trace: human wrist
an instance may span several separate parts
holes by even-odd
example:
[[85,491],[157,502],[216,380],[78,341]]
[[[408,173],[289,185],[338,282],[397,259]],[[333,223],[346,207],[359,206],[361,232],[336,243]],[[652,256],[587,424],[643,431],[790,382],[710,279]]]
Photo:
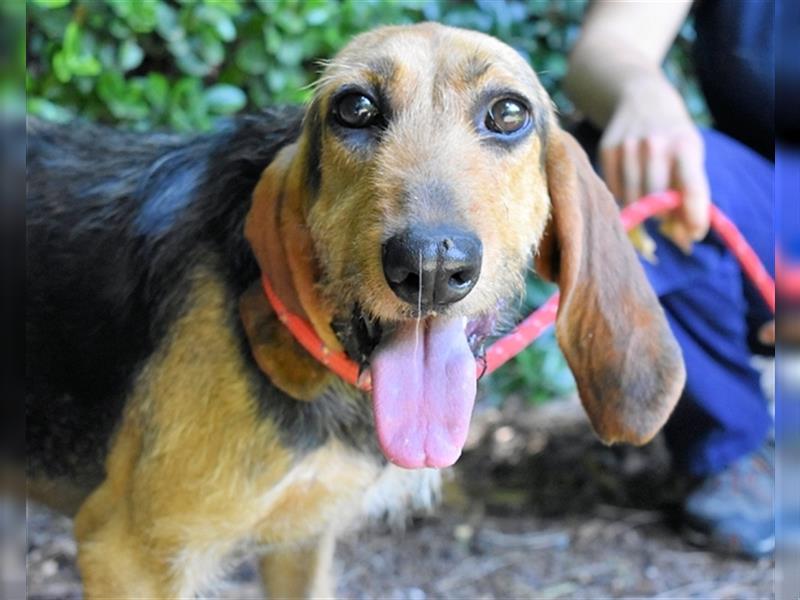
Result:
[[628,109],[632,107],[638,112],[647,112],[653,119],[662,120],[665,124],[691,124],[691,118],[685,103],[678,91],[661,70],[643,69],[636,73],[631,73],[621,85],[616,107],[618,109]]

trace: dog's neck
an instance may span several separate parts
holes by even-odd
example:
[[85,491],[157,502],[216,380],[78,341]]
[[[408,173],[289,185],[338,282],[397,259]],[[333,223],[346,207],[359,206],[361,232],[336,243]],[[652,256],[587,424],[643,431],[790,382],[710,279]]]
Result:
[[[318,269],[310,233],[305,222],[302,177],[294,160],[297,150],[294,145],[284,149],[264,172],[253,193],[252,204],[246,220],[245,233],[261,270],[267,275],[275,292],[287,310],[310,323],[323,343],[332,350],[339,351],[343,348],[331,327],[332,313],[317,292]],[[254,357],[261,368],[277,386],[298,399],[311,399],[322,393],[320,387],[330,374],[307,354],[284,328],[268,326],[268,322],[277,321],[258,281],[240,299],[240,313]]]

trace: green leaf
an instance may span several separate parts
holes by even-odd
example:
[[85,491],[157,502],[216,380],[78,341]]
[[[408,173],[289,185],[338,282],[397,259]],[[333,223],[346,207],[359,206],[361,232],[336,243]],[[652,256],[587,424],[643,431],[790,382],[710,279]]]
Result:
[[48,100],[40,97],[35,97],[27,99],[27,113],[37,116],[50,121],[61,122],[67,122],[74,117],[71,111]]
[[127,82],[119,72],[105,71],[99,77],[97,83],[97,93],[104,101],[108,109],[116,119],[128,121],[136,121],[147,118],[149,114],[149,108],[143,97],[143,86],[134,82]]
[[130,28],[122,19],[114,18],[110,22],[105,24],[104,26],[112,36],[120,40],[128,39],[133,34]]
[[151,0],[105,0],[115,13],[119,16],[135,31],[141,33],[147,33],[153,30],[156,26],[158,19],[158,13],[162,3]]
[[159,73],[149,73],[145,81],[144,92],[145,97],[151,105],[158,110],[162,110],[166,107],[169,97],[169,84],[165,76]]
[[65,83],[69,82],[72,76],[72,74],[68,66],[64,51],[59,51],[54,56],[52,62],[53,70],[56,77],[60,82]]
[[242,109],[245,105],[247,100],[244,92],[239,88],[235,86],[226,84],[217,84],[207,89],[204,95],[207,104],[210,111],[219,114],[232,114]]
[[102,69],[114,69],[118,68],[118,53],[119,49],[117,45],[112,42],[110,43],[103,43],[96,52],[96,55],[101,64]]
[[65,28],[62,47],[53,57],[53,68],[57,79],[63,83],[69,82],[73,76],[95,76],[101,72],[102,66],[99,60],[83,50],[83,35],[77,22],[71,21]]
[[106,71],[99,76],[97,84],[97,91],[99,96],[109,105],[110,105],[125,97],[125,81],[119,73],[112,71]]
[[80,28],[77,22],[71,21],[66,28],[64,34],[62,47],[66,57],[79,54],[81,50],[81,35]]
[[303,18],[291,9],[287,7],[286,9],[277,12],[273,15],[275,23],[285,32],[294,35],[302,34],[305,29],[305,23]]
[[230,16],[220,7],[213,5],[206,5],[197,9],[196,16],[199,20],[212,26],[221,40],[228,42],[233,41],[236,37],[236,28]]
[[277,60],[282,64],[288,66],[298,66],[303,60],[303,45],[301,40],[287,40],[279,46],[276,55]]
[[237,0],[205,0],[206,5],[213,6],[214,8],[218,8],[224,11],[231,16],[236,16],[241,14],[242,10],[242,4]]
[[183,73],[196,77],[204,77],[210,74],[212,69],[212,66],[208,64],[191,51],[188,49],[185,51],[177,53],[176,58],[176,62]]
[[207,30],[200,35],[200,42],[198,45],[200,51],[200,55],[206,64],[211,67],[216,67],[225,59],[225,49],[222,42],[217,39],[211,31]]
[[82,77],[89,77],[98,75],[102,70],[102,64],[94,57],[89,55],[85,55],[80,57],[74,57],[68,61],[70,70],[74,76]]
[[222,19],[218,19],[214,25],[221,39],[227,42],[233,41],[236,37],[236,29],[233,21],[229,18]]
[[259,75],[266,72],[268,65],[267,57],[262,44],[259,39],[252,39],[247,41],[237,50],[235,60],[238,67],[247,73],[254,75]]
[[279,8],[279,4],[277,0],[254,0],[259,9],[265,14],[270,15],[274,13]]
[[128,39],[123,42],[118,51],[118,63],[123,72],[127,72],[136,68],[142,63],[144,57],[144,53],[141,47],[132,39]]
[[278,69],[274,69],[269,71],[267,75],[267,84],[269,89],[274,93],[278,93],[284,91],[287,86],[287,82],[288,78],[286,72]]
[[271,54],[277,53],[281,46],[282,42],[282,34],[278,29],[271,25],[265,27],[263,37],[266,51]]
[[201,90],[200,82],[196,79],[188,77],[184,77],[177,82],[172,89],[170,100],[170,122],[174,128],[184,131],[196,129],[207,129],[211,123],[206,111],[206,102]]
[[39,6],[47,9],[51,9],[60,8],[66,6],[70,3],[70,0],[33,0],[35,4]]
[[184,28],[180,25],[177,11],[167,4],[163,2],[159,2],[156,8],[156,29],[163,39],[169,42],[173,42],[184,39],[186,35]]
[[324,24],[330,17],[332,7],[329,5],[310,9],[305,15],[306,23],[311,26],[318,26]]

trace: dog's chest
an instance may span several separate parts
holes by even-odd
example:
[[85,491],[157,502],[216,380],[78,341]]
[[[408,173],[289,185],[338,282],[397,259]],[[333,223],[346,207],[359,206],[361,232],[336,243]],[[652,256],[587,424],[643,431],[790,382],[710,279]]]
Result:
[[362,511],[362,497],[384,468],[376,457],[330,435],[305,448],[287,443],[286,426],[274,412],[262,410],[243,358],[237,332],[230,325],[230,301],[221,283],[213,277],[198,277],[191,295],[191,302],[140,375],[107,463],[109,485],[123,489],[142,488],[135,501],[148,511],[164,515],[164,528],[188,531],[203,522],[204,537],[230,539],[251,535],[260,543],[284,543],[315,535],[332,522],[343,522]]
[[368,489],[378,481],[382,468],[369,457],[358,455],[336,442],[332,442],[304,457],[294,465],[277,485],[263,491],[255,501],[261,516],[255,528],[255,536],[258,542],[266,545],[292,543],[315,537],[329,529],[343,529],[364,513],[364,497]]

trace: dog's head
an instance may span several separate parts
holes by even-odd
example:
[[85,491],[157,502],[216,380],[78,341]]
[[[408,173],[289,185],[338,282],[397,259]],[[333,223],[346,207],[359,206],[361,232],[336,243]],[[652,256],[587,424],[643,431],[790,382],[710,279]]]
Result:
[[646,442],[662,426],[678,397],[684,380],[681,354],[621,227],[613,200],[576,143],[559,128],[549,98],[531,69],[515,51],[489,36],[432,24],[386,28],[358,36],[326,66],[307,112],[299,141],[284,149],[262,177],[247,224],[247,234],[263,269],[274,271],[262,215],[279,205],[277,221],[301,306],[323,338],[336,329],[347,350],[370,366],[380,445],[389,458],[404,467],[451,465],[461,452],[475,395],[475,353],[496,325],[498,311],[518,300],[532,255],[541,274],[559,283],[562,297],[556,331],[594,427],[604,441]]

